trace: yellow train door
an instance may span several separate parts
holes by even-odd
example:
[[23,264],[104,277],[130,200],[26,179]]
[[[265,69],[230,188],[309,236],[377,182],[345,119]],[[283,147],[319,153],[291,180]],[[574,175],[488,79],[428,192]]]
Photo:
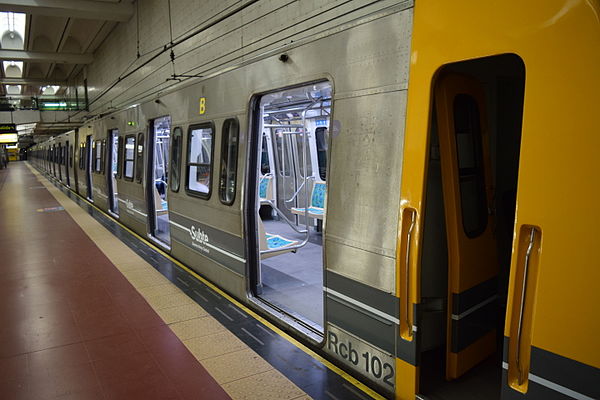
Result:
[[482,85],[473,78],[449,72],[438,79],[435,89],[435,107],[440,148],[442,181],[448,250],[448,294],[446,348],[446,379],[455,379],[494,352],[496,347],[496,331],[476,316],[477,311],[497,300],[497,279],[499,268],[493,229],[494,224],[492,212],[493,194],[485,95]]

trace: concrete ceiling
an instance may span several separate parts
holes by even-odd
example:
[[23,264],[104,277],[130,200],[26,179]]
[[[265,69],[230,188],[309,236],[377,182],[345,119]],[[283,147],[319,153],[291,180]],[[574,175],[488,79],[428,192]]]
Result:
[[[93,54],[117,23],[128,20],[133,16],[134,10],[132,0],[20,0],[0,1],[0,12],[17,12],[26,14],[24,36],[21,41],[8,31],[0,32],[0,61],[17,61],[11,70],[0,67],[0,96],[13,94],[14,98],[35,97],[42,95],[42,88],[48,86],[61,86],[56,95],[63,95],[67,81],[75,77],[82,69],[84,65],[92,63],[94,59]],[[16,87],[7,89],[7,85],[22,85],[17,97]],[[7,19],[6,14],[0,14],[0,19]],[[24,62],[21,69],[19,62]],[[9,33],[11,39],[6,38]]]

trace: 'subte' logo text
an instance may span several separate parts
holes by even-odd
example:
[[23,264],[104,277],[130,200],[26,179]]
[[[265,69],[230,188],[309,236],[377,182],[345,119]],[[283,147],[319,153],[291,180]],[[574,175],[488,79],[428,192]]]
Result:
[[192,241],[194,241],[198,242],[202,244],[205,244],[209,242],[209,238],[208,235],[201,230],[196,228],[195,226],[191,226],[190,231],[190,235],[192,239]]

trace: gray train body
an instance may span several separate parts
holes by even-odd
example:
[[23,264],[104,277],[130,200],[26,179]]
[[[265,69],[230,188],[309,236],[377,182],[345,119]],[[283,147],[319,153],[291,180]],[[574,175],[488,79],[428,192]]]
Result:
[[[68,156],[63,171],[69,170],[69,187],[140,235],[156,242],[173,256],[247,305],[268,317],[285,329],[303,338],[338,362],[390,394],[394,392],[395,356],[402,350],[399,346],[396,253],[399,201],[412,23],[412,2],[389,2],[382,9],[343,22],[325,23],[319,31],[299,42],[275,49],[258,57],[241,57],[236,65],[195,80],[192,84],[185,82],[150,98],[90,121],[78,129],[36,145],[32,150],[42,152],[60,144],[62,149],[68,144]],[[256,102],[262,94],[310,84],[314,82],[329,82],[332,91],[327,176],[327,214],[322,233],[324,258],[323,280],[324,326],[321,336],[295,324],[292,317],[276,310],[268,310],[257,299],[249,281],[256,268],[258,227],[251,219],[256,200],[256,162],[260,139],[256,119]],[[178,126],[183,131],[182,156],[179,168],[181,186],[177,193],[168,188],[168,215],[170,223],[170,244],[157,242],[151,233],[150,216],[153,212],[149,154],[151,122],[166,115],[170,117],[171,135]],[[191,197],[185,189],[186,161],[191,127],[206,122],[214,124],[214,150],[210,198]],[[120,175],[117,179],[118,214],[110,209],[110,135],[116,129],[122,144],[132,135],[136,140],[136,156],[143,135],[143,165],[141,176],[125,177],[122,157]],[[232,204],[224,204],[219,197],[219,168],[223,123],[232,117],[239,121],[239,141],[235,197]],[[92,172],[88,178],[86,170],[96,166],[84,153],[97,150],[94,144],[101,144],[102,173]],[[376,374],[364,364],[364,353],[381,361],[382,371]],[[51,164],[41,156],[35,162],[53,175]],[[204,101],[204,114],[199,113],[199,101]],[[279,58],[283,53],[289,58],[285,61]]]

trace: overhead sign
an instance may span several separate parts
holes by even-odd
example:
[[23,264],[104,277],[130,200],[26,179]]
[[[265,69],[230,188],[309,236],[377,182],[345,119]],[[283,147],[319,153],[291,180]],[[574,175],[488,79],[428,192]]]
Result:
[[15,143],[19,142],[18,141],[18,135],[15,133],[0,133],[0,144]]
[[8,124],[4,123],[6,124],[0,124],[0,134],[5,134],[12,133],[16,134],[17,133],[16,124]]

